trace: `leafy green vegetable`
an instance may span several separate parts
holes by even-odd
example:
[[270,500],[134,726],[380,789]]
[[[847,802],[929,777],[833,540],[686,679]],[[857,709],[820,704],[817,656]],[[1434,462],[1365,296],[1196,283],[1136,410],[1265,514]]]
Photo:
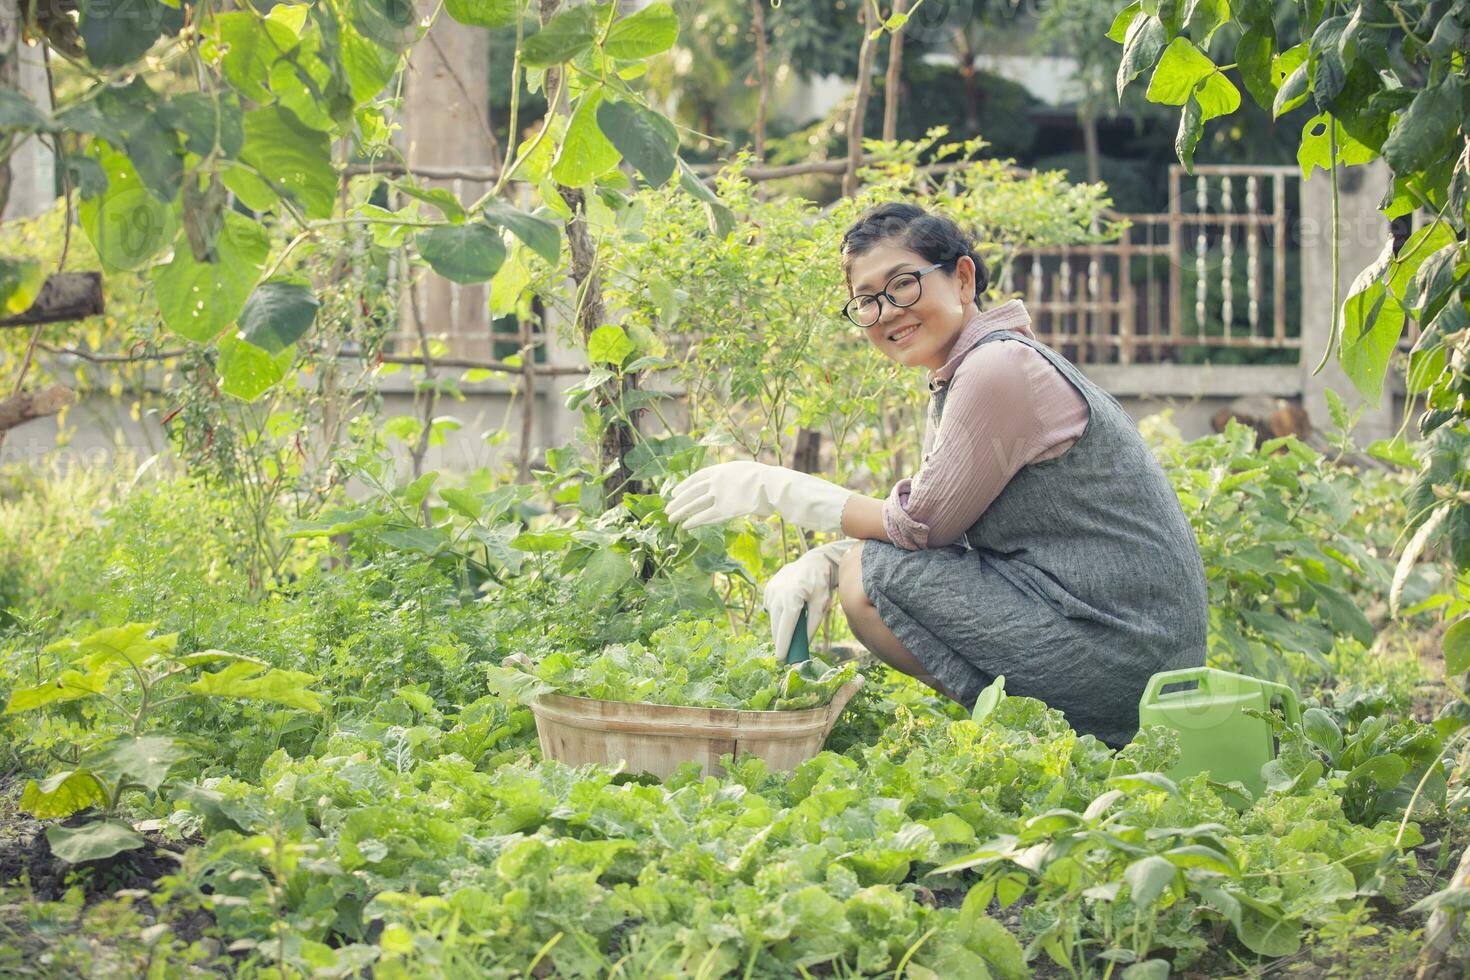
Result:
[[523,671],[503,666],[487,666],[492,688],[523,703],[548,692],[605,700],[757,710],[799,710],[826,705],[841,686],[856,676],[854,664],[831,665],[815,657],[798,665],[783,665],[775,659],[770,643],[758,641],[752,636],[732,634],[724,624],[695,621],[672,624],[654,632],[647,643],[617,644],[595,654],[566,651],[550,654]]

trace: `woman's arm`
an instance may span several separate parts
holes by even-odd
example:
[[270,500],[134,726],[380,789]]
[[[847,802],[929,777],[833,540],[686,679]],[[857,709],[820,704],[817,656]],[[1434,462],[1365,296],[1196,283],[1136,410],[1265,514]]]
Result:
[[968,356],[955,373],[935,444],[915,478],[900,481],[878,509],[886,540],[909,550],[944,547],[958,542],[1022,466],[1035,460],[1057,455],[1073,444],[1085,428],[1088,414],[1085,398],[1041,354],[1019,343],[995,343]]
[[884,500],[854,493],[848,500],[842,513],[842,530],[846,536],[857,539],[891,542],[883,518]]

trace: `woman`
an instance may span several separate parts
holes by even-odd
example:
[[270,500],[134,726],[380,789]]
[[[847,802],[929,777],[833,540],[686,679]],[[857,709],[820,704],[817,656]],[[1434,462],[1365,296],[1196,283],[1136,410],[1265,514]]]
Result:
[[840,250],[850,296],[842,312],[884,356],[906,366],[927,368],[932,401],[919,473],[898,483],[886,499],[866,497],[807,474],[749,461],[712,465],[680,483],[669,501],[670,518],[689,527],[775,513],[809,531],[843,531],[849,539],[820,546],[777,572],[764,592],[779,656],[784,657],[800,611],[808,609],[808,629],[814,634],[835,588],[854,635],[880,659],[970,708],[997,674],[1005,674],[1007,693],[1035,697],[1062,711],[1074,728],[1119,748],[1137,732],[1140,694],[1154,672],[1204,664],[1208,612],[1204,571],[1194,536],[1168,480],[1121,405],[1056,352],[1036,341],[1023,303],[1016,299],[982,312],[977,299],[987,286],[985,267],[955,222],[910,204],[896,203],[872,209],[847,230]]

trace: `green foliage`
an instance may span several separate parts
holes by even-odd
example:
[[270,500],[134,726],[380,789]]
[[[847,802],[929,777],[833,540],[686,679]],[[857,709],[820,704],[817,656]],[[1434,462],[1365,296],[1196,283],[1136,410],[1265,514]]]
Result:
[[732,635],[724,624],[697,621],[671,624],[653,632],[646,644],[614,645],[597,654],[579,651],[557,652],[515,671],[507,666],[489,667],[491,690],[524,703],[545,692],[605,700],[749,710],[799,710],[823,706],[857,673],[851,663],[833,666],[814,658],[797,665],[783,666],[772,655],[769,642],[759,642],[751,635]]
[[[1404,555],[1402,568],[1412,567],[1433,539],[1448,543],[1461,570],[1468,566],[1462,544],[1470,501],[1455,466],[1462,461],[1460,445],[1470,431],[1466,368],[1470,350],[1470,261],[1466,233],[1470,212],[1470,158],[1460,151],[1470,119],[1470,84],[1463,69],[1463,40],[1470,23],[1470,7],[1462,0],[1446,4],[1357,0],[1341,8],[1309,2],[1275,5],[1259,0],[1239,0],[1224,4],[1129,4],[1107,35],[1124,46],[1117,91],[1150,71],[1149,99],[1184,106],[1176,149],[1187,169],[1206,118],[1233,113],[1240,95],[1208,54],[1210,37],[1223,28],[1237,33],[1235,69],[1252,98],[1276,117],[1307,103],[1316,111],[1303,130],[1298,157],[1305,178],[1318,166],[1329,172],[1336,198],[1337,169],[1383,158],[1393,179],[1378,208],[1389,219],[1421,210],[1433,216],[1397,249],[1387,240],[1378,259],[1355,275],[1335,316],[1332,343],[1353,386],[1375,403],[1382,398],[1383,381],[1409,316],[1422,326],[1406,365],[1406,389],[1423,400],[1419,434],[1448,433],[1424,454],[1423,478],[1410,513],[1411,528],[1423,528]],[[1456,473],[1451,481],[1433,483],[1430,473]]]
[[1292,437],[1266,441],[1257,450],[1254,430],[1232,421],[1224,433],[1187,442],[1171,440],[1155,447],[1195,531],[1207,573],[1211,611],[1210,657],[1220,665],[1266,678],[1298,683],[1305,674],[1333,675],[1349,658],[1371,646],[1379,630],[1362,610],[1387,597],[1391,573],[1387,562],[1397,510],[1364,506],[1367,499],[1384,500],[1391,492],[1373,492],[1360,476],[1335,466],[1333,461]]
[[[152,624],[129,623],[125,626],[100,630],[84,637],[51,644],[43,652],[55,658],[52,672],[40,683],[11,690],[4,714],[12,715],[81,702],[83,712],[99,701],[107,706],[91,715],[99,725],[125,727],[127,735],[93,730],[69,748],[72,768],[26,784],[20,805],[38,819],[61,818],[95,807],[105,817],[79,826],[52,826],[46,832],[54,854],[70,863],[92,861],[144,845],[144,839],[126,823],[112,818],[129,788],[156,796],[174,766],[191,755],[184,738],[150,731],[161,706],[195,697],[265,700],[312,712],[320,712],[322,700],[306,686],[316,678],[304,672],[277,670],[257,660],[217,650],[188,654],[177,653],[178,634],[151,636]],[[211,673],[207,668],[221,665],[223,669]]]
[[[781,976],[827,963],[837,975],[1020,976],[1060,957],[1081,975],[1169,960],[1177,970],[1204,966],[1214,945],[1241,957],[1286,953],[1332,925],[1367,896],[1399,902],[1421,822],[1439,825],[1444,809],[1432,771],[1454,730],[1400,720],[1407,704],[1386,687],[1342,685],[1283,733],[1280,771],[1265,794],[1241,814],[1203,776],[1175,783],[1159,775],[1179,757],[1171,732],[1148,728],[1119,753],[1076,735],[1060,713],[1028,698],[1002,697],[979,723],[912,680],[866,669],[867,682],[841,716],[827,751],[790,773],[772,773],[754,758],[728,759],[726,776],[687,770],[661,783],[539,760],[532,715],[511,697],[484,693],[486,673],[545,681],[511,668],[521,655],[571,693],[772,708],[795,682],[762,654],[765,634],[754,624],[732,632],[716,602],[674,623],[682,602],[674,581],[698,582],[707,602],[711,570],[740,582],[741,562],[726,555],[719,531],[706,541],[667,528],[657,496],[628,495],[621,507],[577,509],[587,482],[578,455],[556,452],[537,482],[573,516],[544,515],[522,491],[495,485],[487,473],[448,486],[443,479],[398,480],[369,466],[358,477],[382,484],[351,510],[298,528],[311,559],[259,600],[243,589],[227,537],[214,531],[219,490],[180,481],[148,482],[120,505],[106,506],[108,492],[68,483],[98,506],[85,520],[44,518],[51,492],[17,496],[7,512],[44,539],[27,547],[52,552],[23,593],[28,634],[63,628],[47,615],[120,624],[134,611],[155,617],[177,640],[140,632],[141,658],[228,647],[252,658],[193,664],[150,698],[150,719],[138,731],[96,694],[8,716],[7,739],[34,785],[26,807],[53,820],[70,807],[107,811],[114,779],[131,787],[93,833],[56,835],[56,850],[83,859],[130,840],[129,818],[147,814],[189,841],[179,868],[157,885],[168,915],[208,910],[227,941],[255,968],[294,971],[370,968],[385,976],[525,968],[539,954],[562,975],[604,975],[621,959],[627,968],[696,972],[701,962],[734,976]],[[42,655],[6,657],[0,680],[21,702],[80,692],[87,638]],[[232,664],[265,664],[322,678],[254,692]],[[271,701],[218,699],[190,689],[248,685],[243,692],[314,698],[320,715]],[[1352,487],[1358,510],[1383,512],[1389,484]],[[131,669],[119,661],[106,695],[136,706]],[[671,479],[697,465],[697,446],[658,458]],[[512,563],[490,565],[476,535],[501,535]],[[1197,452],[1250,456],[1235,433]],[[76,670],[78,687],[50,688],[43,681]],[[1408,796],[1430,774],[1401,830]],[[989,916],[1020,913],[1012,932]],[[1317,520],[1317,502],[1302,508],[1298,524]],[[1210,469],[1190,456],[1170,470]]]
[[[411,233],[419,259],[459,284],[490,281],[507,259],[506,230],[550,263],[559,261],[561,233],[554,221],[499,200],[512,173],[537,184],[551,209],[567,210],[547,176],[579,190],[612,171],[625,155],[650,179],[663,184],[678,163],[679,133],[627,82],[675,43],[680,25],[671,5],[659,2],[622,17],[614,4],[588,4],[564,10],[521,43],[511,87],[540,88],[553,70],[570,100],[567,115],[548,114],[536,138],[522,145],[491,192],[463,204],[446,191],[420,189],[411,174],[392,185],[411,199],[409,206],[393,213],[381,205],[382,178],[343,173],[343,151],[364,160],[393,155],[390,124],[399,90],[389,87],[424,28],[405,5],[384,0],[318,0],[266,12],[201,9],[189,18],[156,2],[151,14],[116,18],[85,10],[75,32],[28,10],[28,29],[69,57],[79,84],[47,114],[18,93],[8,95],[0,111],[16,127],[73,142],[78,220],[105,273],[136,271],[150,278],[165,328],[191,345],[185,350],[206,369],[212,391],[253,403],[284,383],[300,359],[312,358],[317,312],[340,286],[343,266],[383,265]],[[13,313],[29,304],[46,272],[33,258],[0,256],[0,303]],[[479,27],[525,26],[519,2],[452,3],[442,15]],[[420,212],[421,202],[438,210],[438,218]]]

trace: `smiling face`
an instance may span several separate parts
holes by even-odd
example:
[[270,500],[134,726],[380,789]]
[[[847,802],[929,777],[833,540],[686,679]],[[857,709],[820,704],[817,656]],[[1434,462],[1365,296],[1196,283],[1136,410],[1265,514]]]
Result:
[[[902,365],[936,370],[944,364],[964,325],[976,311],[974,263],[967,257],[962,257],[951,274],[939,268],[921,277],[921,296],[912,306],[895,308],[885,297],[879,297],[881,314],[877,322],[864,330],[871,343],[886,356]],[[934,263],[895,241],[878,243],[867,251],[852,258],[849,270],[849,295],[878,293],[897,274],[924,269]]]

